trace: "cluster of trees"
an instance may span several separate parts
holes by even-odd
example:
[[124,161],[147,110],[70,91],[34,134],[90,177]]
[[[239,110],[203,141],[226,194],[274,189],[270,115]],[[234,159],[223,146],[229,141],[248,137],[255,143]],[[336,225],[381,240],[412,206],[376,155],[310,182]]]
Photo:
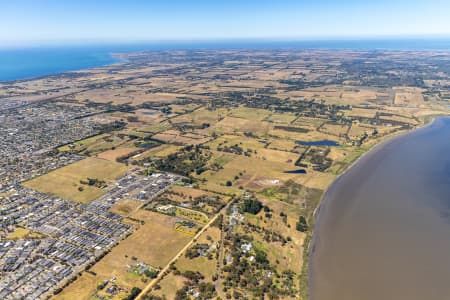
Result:
[[[252,295],[254,299],[279,299],[281,296],[288,295],[295,297],[297,291],[294,284],[283,284],[289,282],[283,278],[288,276],[278,274],[275,267],[271,264],[265,251],[256,247],[252,251],[244,253],[239,246],[252,240],[251,236],[242,235],[235,233],[231,233],[227,240],[230,242],[227,244],[231,250],[232,262],[224,266],[223,270],[225,274],[224,285],[224,290],[227,294],[227,299],[230,299],[235,294],[230,292],[237,288],[241,290],[248,296]],[[236,296],[240,299],[238,293]],[[253,256],[253,260],[249,259]]]
[[298,222],[296,224],[296,229],[301,232],[305,232],[309,229],[306,218],[302,215],[299,218]]
[[106,182],[102,180],[95,178],[87,178],[87,180],[80,180],[80,183],[84,185],[94,186],[98,188],[106,188],[107,186]]
[[[195,298],[201,300],[213,299],[216,295],[215,286],[213,285],[215,284],[202,282],[197,285],[197,287],[199,295]],[[183,300],[192,299],[187,295],[189,295],[190,287],[188,286],[184,286],[184,287],[180,289],[176,292],[175,299],[176,300]]]
[[309,160],[313,165],[313,169],[317,171],[323,172],[329,168],[332,164],[333,163],[332,159],[331,159],[326,156],[330,153],[330,149],[318,150],[320,149],[311,148],[308,152],[306,157],[310,159]]
[[174,274],[184,276],[187,280],[183,288],[179,289],[176,293],[175,300],[181,300],[190,299],[189,293],[192,288],[196,288],[198,291],[198,296],[196,299],[204,300],[209,299],[213,299],[216,295],[216,291],[213,283],[200,282],[205,278],[200,272],[189,271],[181,272],[175,269]]
[[156,278],[158,274],[158,271],[153,269],[149,269],[144,271],[144,275],[148,277],[149,278]]
[[273,127],[275,128],[274,129],[282,130],[290,132],[304,133],[308,133],[309,131],[309,130],[305,128],[299,127],[288,126],[277,125]]
[[210,212],[204,211],[205,206],[204,204],[208,205],[210,207],[214,207],[216,213],[218,211],[225,206],[225,202],[218,196],[214,196],[203,195],[196,197],[195,197],[191,203],[192,203],[192,208],[202,211],[208,214]]
[[119,121],[115,121],[110,123],[104,124],[97,124],[95,125],[95,129],[101,132],[108,132],[121,130],[125,128],[127,124],[126,122]]
[[185,176],[189,176],[190,173],[195,172],[198,174],[200,174],[207,170],[207,163],[211,156],[211,152],[205,147],[199,145],[193,146],[192,144],[181,149],[177,152],[169,155],[164,159],[154,161],[154,167],[160,170],[165,171],[176,173]]
[[161,110],[162,113],[167,114],[171,114],[172,112],[172,108],[169,106],[165,106],[167,107],[162,107]]
[[139,120],[137,116],[128,116],[127,119],[128,122],[138,122]]
[[133,287],[131,290],[130,294],[122,299],[125,300],[132,300],[136,299],[136,298],[140,293],[142,291],[141,289],[137,287]]
[[190,259],[195,259],[193,258],[199,257],[204,250],[209,248],[208,244],[204,244],[198,243],[200,244],[196,244],[190,248],[186,251],[185,256],[186,257]]
[[248,213],[254,214],[255,215],[259,213],[263,207],[262,203],[256,199],[245,199],[242,204],[241,207],[242,211]]
[[219,146],[217,147],[217,151],[219,151],[236,154],[239,155],[244,155],[250,157],[252,153],[256,153],[256,150],[254,151],[251,149],[250,148],[245,151],[242,147],[237,144],[230,146]]
[[244,232],[255,232],[259,233],[264,236],[264,240],[269,243],[280,242],[283,246],[288,242],[292,240],[291,237],[287,236],[287,237],[284,236],[278,232],[273,230],[269,230],[264,227],[254,224],[247,222],[244,227]]

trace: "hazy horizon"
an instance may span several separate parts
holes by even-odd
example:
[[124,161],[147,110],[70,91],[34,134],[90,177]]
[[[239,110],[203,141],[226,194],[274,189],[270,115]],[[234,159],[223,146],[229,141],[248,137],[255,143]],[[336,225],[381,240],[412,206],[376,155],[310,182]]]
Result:
[[187,2],[179,0],[163,1],[150,1],[134,0],[125,2],[114,0],[86,1],[67,1],[45,0],[39,1],[20,0],[0,3],[0,46],[7,47],[25,45],[41,45],[93,43],[140,43],[182,41],[239,40],[335,40],[376,39],[444,38],[450,38],[450,21],[447,17],[447,13],[450,9],[450,3],[440,0],[423,1],[415,0],[382,0],[372,4],[365,1],[352,0],[332,1],[328,0],[308,1],[296,1],[292,0],[276,1],[255,0],[243,1],[233,0],[224,2],[197,0]]
[[103,41],[95,40],[51,40],[29,41],[10,43],[4,43],[0,44],[0,50],[5,50],[39,48],[87,47],[108,47],[121,46],[125,47],[134,46],[180,45],[191,45],[238,44],[238,43],[251,45],[266,44],[271,44],[276,45],[285,44],[318,43],[316,44],[331,43],[355,43],[359,42],[363,43],[368,42],[379,43],[390,42],[450,42],[450,34],[446,35],[394,36],[370,36],[346,37],[346,36],[330,38],[325,37],[309,38],[255,38],[251,37],[247,38],[199,39],[178,39],[144,40],[107,40]]

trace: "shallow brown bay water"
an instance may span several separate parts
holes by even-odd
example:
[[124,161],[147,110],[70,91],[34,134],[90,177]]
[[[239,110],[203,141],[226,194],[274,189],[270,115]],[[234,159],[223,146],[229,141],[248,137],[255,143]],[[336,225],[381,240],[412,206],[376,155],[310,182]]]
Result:
[[318,213],[310,256],[310,294],[312,300],[429,300],[450,300],[450,118],[439,118],[430,125],[390,140],[378,146],[362,158],[334,183],[327,192]]

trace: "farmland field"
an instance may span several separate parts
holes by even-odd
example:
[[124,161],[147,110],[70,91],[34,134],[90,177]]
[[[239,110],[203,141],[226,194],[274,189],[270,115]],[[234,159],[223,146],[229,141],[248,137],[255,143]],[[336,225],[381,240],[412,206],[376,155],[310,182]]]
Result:
[[97,158],[87,158],[67,166],[61,168],[39,177],[33,179],[23,184],[25,186],[57,197],[82,203],[87,203],[105,193],[103,189],[83,184],[79,182],[88,178],[93,178],[106,181],[112,180],[126,173],[129,168],[124,165]]

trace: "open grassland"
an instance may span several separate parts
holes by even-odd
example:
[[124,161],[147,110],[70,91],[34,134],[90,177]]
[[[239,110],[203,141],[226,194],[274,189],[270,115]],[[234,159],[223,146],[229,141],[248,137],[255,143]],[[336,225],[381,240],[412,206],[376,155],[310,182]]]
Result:
[[112,150],[108,150],[104,152],[98,154],[97,157],[103,159],[115,162],[119,158],[123,157],[132,153],[138,150],[140,150],[140,148],[134,147],[128,147],[124,148],[120,148]]
[[180,185],[173,185],[169,190],[169,191],[175,193],[170,195],[170,199],[177,201],[182,201],[186,199],[186,198],[191,199],[202,196],[206,195],[210,195],[211,194],[207,192],[202,190]]
[[122,134],[101,134],[93,137],[70,144],[59,148],[60,151],[68,151],[85,155],[95,155],[108,150],[113,150],[119,147],[129,147],[133,144],[128,135]]
[[183,287],[186,280],[184,277],[177,275],[176,276],[173,272],[163,278],[159,283],[159,289],[155,290],[152,294],[153,295],[162,297],[165,296],[167,300],[168,299],[175,299],[176,295],[176,292]]
[[80,181],[87,180],[87,178],[98,179],[107,182],[125,174],[129,168],[124,165],[97,158],[87,158],[33,179],[23,184],[26,187],[61,198],[77,202],[86,203],[104,194],[104,190],[96,187],[80,183]]
[[[190,187],[175,185],[170,188],[167,193],[164,194],[164,196],[173,201],[177,202],[181,205],[192,205],[198,198],[202,197],[207,199],[210,198],[215,199],[218,197],[222,203],[228,202],[229,198],[228,197],[211,192],[198,189]],[[214,206],[207,203],[208,202],[204,200],[201,202],[201,211],[208,214],[212,214],[217,211],[217,207]],[[204,223],[208,218],[203,214],[199,214],[201,215],[197,215],[196,219],[192,219],[192,221],[199,221]],[[197,207],[198,210],[200,207]]]
[[181,146],[169,144],[163,144],[158,146],[157,146],[137,155],[131,159],[135,160],[141,160],[147,158],[157,157],[158,158],[165,157],[176,152],[183,147]]
[[86,149],[92,145],[100,142],[100,143],[107,139],[111,137],[110,134],[104,133],[106,134],[101,134],[90,137],[80,141],[75,142],[71,144],[60,147],[58,150],[63,151],[67,151],[74,150],[79,151],[83,149]]
[[272,137],[271,136],[270,142],[267,147],[267,148],[277,150],[284,151],[293,152],[294,150],[298,145],[292,140],[283,139]]
[[240,118],[250,120],[258,120],[260,121],[266,119],[270,114],[269,110],[251,108],[243,107],[238,107],[240,108],[233,109],[229,115],[236,118]]
[[[144,210],[140,210],[131,216],[132,218],[144,221],[146,223],[134,233],[129,239],[129,246],[133,248],[134,253],[142,260],[153,266],[157,267],[164,266],[178,251],[182,249],[185,244],[190,241],[191,237],[180,233],[175,230],[174,229],[176,218]],[[122,251],[126,251],[126,247],[124,247]]]
[[58,300],[71,300],[75,299],[84,300],[91,300],[96,289],[98,285],[102,283],[102,281],[94,275],[90,273],[84,272],[83,274],[60,293],[53,297],[53,299]]
[[347,112],[346,111],[346,115],[351,116],[362,117],[371,118],[375,117],[375,115],[378,110],[376,109],[357,108],[351,108],[353,109]]
[[323,132],[340,137],[347,133],[349,127],[348,125],[332,124],[324,124],[321,128],[320,130]]
[[418,106],[423,104],[424,103],[423,90],[419,89],[420,88],[404,87],[397,87],[393,89],[396,91],[395,95],[394,104],[398,105],[409,106]]
[[236,133],[240,132],[241,133],[250,132],[256,135],[264,135],[269,131],[270,127],[270,123],[260,121],[234,117],[226,117],[213,126],[213,130],[220,133]]
[[208,221],[208,217],[203,213],[193,210],[183,208],[179,207],[174,214],[178,217],[195,222],[203,224],[206,224]]
[[167,122],[160,122],[162,123],[158,123],[150,125],[146,125],[138,127],[136,130],[145,133],[156,133],[164,131],[169,129],[172,126]]
[[184,114],[176,117],[170,121],[175,124],[183,123],[187,123],[193,125],[211,124],[217,123],[217,122],[228,114],[228,111],[225,109],[209,110],[206,108],[201,108],[188,114]]
[[10,240],[29,239],[41,239],[45,237],[44,235],[36,232],[34,232],[26,228],[20,227],[16,227],[13,232],[9,233],[7,237],[6,238]]
[[289,124],[293,122],[297,117],[296,114],[292,113],[273,113],[265,119],[267,122],[285,124]]
[[[207,245],[212,249],[208,257],[204,256],[200,256],[195,258],[189,258],[184,255],[177,260],[174,266],[179,272],[183,273],[188,271],[195,272],[199,272],[204,276],[206,281],[212,280],[213,276],[217,274],[217,264],[218,262],[215,256],[215,251],[217,251],[217,245],[220,243],[221,235],[219,228],[215,227],[210,227],[199,236],[197,242],[192,246],[194,247],[199,244]],[[151,295],[164,296],[168,299],[174,299],[176,290],[178,290],[183,287],[187,279],[181,275],[177,275],[172,272],[162,278],[158,285],[159,288],[152,291]]]
[[[181,257],[175,264],[176,268],[182,272],[189,271],[199,272],[208,279],[217,273],[217,260],[214,254],[209,257],[205,256],[201,256],[191,259],[185,256]],[[219,228],[215,227],[209,227],[198,239],[197,244],[205,244],[216,250],[220,242],[221,234]]]
[[[296,132],[276,129],[269,131],[270,134],[277,137],[281,139],[287,139],[293,141],[315,141],[329,139],[327,140],[343,141],[343,137],[340,137],[328,132],[320,131],[313,131],[313,130],[306,132]],[[342,131],[341,127],[338,129]],[[335,133],[335,131],[332,132]]]
[[366,133],[370,133],[373,132],[374,128],[374,127],[364,124],[356,123],[352,124],[350,129],[348,132],[348,136],[351,138],[356,138],[360,137]]
[[179,145],[193,145],[202,144],[210,140],[209,136],[199,134],[191,133],[183,133],[177,130],[169,129],[169,130],[162,132],[156,134],[152,136],[153,139],[164,143],[171,143]]
[[119,215],[123,216],[127,216],[131,213],[133,212],[139,207],[143,205],[143,202],[138,200],[122,200],[111,207],[110,211]]
[[[246,188],[253,190],[259,190],[272,181],[277,180],[287,180],[299,177],[304,177],[304,175],[288,173],[287,172],[299,169],[294,164],[298,156],[297,154],[267,149],[262,149],[260,153],[250,157],[240,155],[236,155],[223,166],[223,168],[217,171],[207,171],[201,174],[199,178],[205,179],[206,183],[202,185],[205,189],[220,192],[235,193],[237,189]],[[233,186],[225,186],[229,180]]]
[[223,148],[226,147],[230,147],[234,145],[236,145],[246,150],[248,149],[255,150],[259,149],[264,148],[265,144],[261,141],[251,138],[239,135],[224,135],[220,137],[207,144],[209,146],[213,149]]
[[[91,268],[91,272],[85,273],[59,295],[56,299],[89,299],[95,293],[97,285],[106,280],[115,277],[115,284],[121,288],[128,291],[133,287],[144,287],[148,280],[145,276],[134,273],[130,267],[136,264],[136,259],[152,267],[157,268],[165,266],[174,255],[190,241],[191,237],[174,230],[174,218],[144,210],[140,210],[131,216],[135,219],[144,220],[144,224],[123,241]],[[78,295],[76,298],[69,298]]]

